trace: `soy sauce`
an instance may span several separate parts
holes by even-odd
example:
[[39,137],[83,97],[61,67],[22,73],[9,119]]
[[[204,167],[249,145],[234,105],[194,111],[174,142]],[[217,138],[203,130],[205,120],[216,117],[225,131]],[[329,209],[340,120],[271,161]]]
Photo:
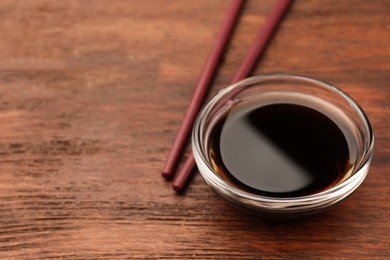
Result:
[[303,104],[277,103],[263,105],[255,102],[249,102],[234,107],[227,111],[214,125],[209,136],[209,156],[215,171],[232,185],[244,190],[258,195],[283,198],[305,196],[329,189],[345,178],[353,165],[351,160],[350,147],[347,136],[351,134],[341,128],[338,122],[316,109]]

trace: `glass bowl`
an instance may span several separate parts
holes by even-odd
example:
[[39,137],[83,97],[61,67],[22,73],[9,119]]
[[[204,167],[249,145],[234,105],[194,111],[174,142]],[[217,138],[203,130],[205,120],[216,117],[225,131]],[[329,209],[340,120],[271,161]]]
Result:
[[[334,86],[318,80],[302,76],[282,74],[275,74],[250,77],[223,89],[205,105],[195,122],[192,135],[192,147],[196,163],[203,178],[212,189],[229,201],[251,212],[265,217],[278,218],[293,218],[305,216],[319,212],[333,206],[345,198],[358,188],[365,178],[368,172],[374,149],[374,137],[373,130],[365,113],[357,103],[345,93]],[[298,104],[305,99],[305,105],[322,112],[337,114],[337,117],[344,121],[343,124],[348,126],[353,133],[356,150],[349,151],[354,158],[354,165],[347,176],[335,185],[329,188],[310,195],[286,198],[262,196],[239,188],[230,183],[214,170],[210,158],[208,146],[211,131],[218,119],[230,109],[240,103],[254,98],[263,102],[289,102]]]

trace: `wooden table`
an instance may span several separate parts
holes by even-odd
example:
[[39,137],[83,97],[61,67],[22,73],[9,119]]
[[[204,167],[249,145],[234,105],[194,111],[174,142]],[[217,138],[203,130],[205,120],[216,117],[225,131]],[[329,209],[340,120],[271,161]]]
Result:
[[[336,1],[304,0],[295,2],[254,74],[280,72],[308,75],[337,85],[360,103],[371,119],[376,135],[376,152],[370,173],[362,186],[349,198],[338,206],[322,214],[296,221],[271,221],[252,216],[237,210],[214,194],[198,174],[186,193],[181,196],[175,195],[170,183],[161,178],[160,171],[229,2],[223,0],[181,1],[124,1],[120,0],[70,1],[41,0],[29,1],[1,0],[0,5],[0,132],[0,259],[36,259],[51,258],[84,259],[156,258],[169,259],[197,258],[202,259],[317,258],[390,259],[390,0],[367,1],[361,0]],[[246,6],[213,88],[213,93],[226,86],[275,1],[251,1]]]

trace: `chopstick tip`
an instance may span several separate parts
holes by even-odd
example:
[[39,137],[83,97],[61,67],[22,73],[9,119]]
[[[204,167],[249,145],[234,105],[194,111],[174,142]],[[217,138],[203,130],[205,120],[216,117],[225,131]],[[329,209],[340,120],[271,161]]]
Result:
[[168,180],[172,179],[172,173],[167,171],[162,171],[161,176],[166,179]]
[[172,184],[172,187],[174,191],[178,194],[180,194],[184,192],[184,187],[182,185],[174,184],[176,183]]

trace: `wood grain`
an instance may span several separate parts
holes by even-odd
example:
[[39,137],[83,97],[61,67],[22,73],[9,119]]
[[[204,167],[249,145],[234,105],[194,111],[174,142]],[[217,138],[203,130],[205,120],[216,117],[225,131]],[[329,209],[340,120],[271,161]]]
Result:
[[[296,1],[258,67],[254,73],[287,72],[312,76],[339,86],[360,103],[370,117],[376,133],[375,157],[369,175],[362,186],[347,200],[335,208],[311,218],[293,221],[269,221],[238,211],[215,195],[197,174],[187,193],[182,196],[175,195],[169,183],[160,177],[160,171],[175,133],[221,21],[228,2],[222,0],[214,1],[120,1],[43,0],[27,1],[2,0],[0,4],[0,175],[0,259],[121,259],[128,258],[151,259],[257,259],[261,258],[322,259],[390,259],[390,85],[390,2],[386,0]],[[214,86],[213,93],[227,84],[248,48],[274,1],[248,1]]]

